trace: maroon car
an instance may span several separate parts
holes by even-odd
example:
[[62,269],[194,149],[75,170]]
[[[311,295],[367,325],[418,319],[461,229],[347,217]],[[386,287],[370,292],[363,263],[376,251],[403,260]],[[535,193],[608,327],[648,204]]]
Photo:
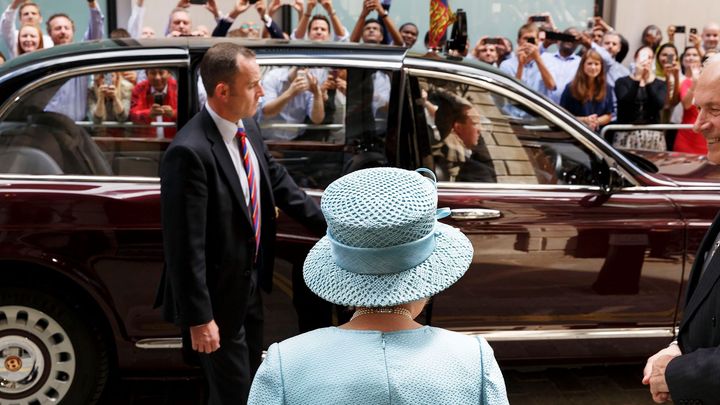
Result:
[[[244,44],[256,50],[265,85],[270,86],[302,70],[336,85],[328,90],[324,121],[318,125],[302,119],[257,116],[271,151],[306,191],[319,198],[328,183],[348,172],[367,167],[388,165],[412,169],[425,166],[435,169],[439,179],[439,206],[453,209],[446,222],[463,230],[476,247],[472,268],[457,284],[433,299],[423,315],[429,324],[471,334],[482,334],[491,342],[501,363],[629,361],[649,355],[673,337],[686,279],[698,244],[720,205],[720,173],[701,157],[673,154],[640,156],[616,150],[559,107],[490,66],[422,57],[394,47],[253,41]],[[0,68],[0,310],[0,403],[91,403],[99,397],[111,369],[130,374],[170,375],[187,369],[180,354],[178,329],[162,320],[153,303],[163,263],[160,222],[158,164],[175,131],[200,109],[205,96],[198,85],[198,62],[213,40],[183,39],[155,41],[117,40],[56,47],[16,58]],[[281,215],[274,293],[266,298],[267,343],[297,334],[297,320],[292,305],[292,270],[315,240],[304,228]],[[449,94],[471,104],[481,118],[478,142],[455,153],[471,164],[461,175],[441,164],[449,142],[443,116],[437,116],[436,106]],[[177,82],[176,119],[169,123],[147,118],[133,99],[148,70],[161,70]],[[100,96],[102,84],[117,83],[112,103]]]

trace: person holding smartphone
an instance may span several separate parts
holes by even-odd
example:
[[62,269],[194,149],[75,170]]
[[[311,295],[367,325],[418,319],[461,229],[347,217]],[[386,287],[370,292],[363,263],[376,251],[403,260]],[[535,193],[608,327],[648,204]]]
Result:
[[[667,87],[665,82],[656,78],[653,67],[654,51],[648,46],[643,46],[635,54],[635,67],[633,75],[621,78],[616,81],[615,92],[617,103],[617,124],[654,124],[660,122],[660,113],[665,105]],[[615,147],[620,148],[660,151],[665,151],[667,146],[664,134],[660,131],[644,130],[636,130],[634,131],[619,131],[614,134],[614,139],[609,139]]]
[[500,64],[500,69],[522,81],[531,88],[541,93],[547,94],[548,92],[556,89],[556,84],[552,74],[548,69],[543,59],[540,54],[538,34],[539,30],[535,23],[526,23],[518,30],[517,43],[517,49],[514,54]]
[[[659,123],[669,123],[672,111],[680,100],[680,66],[677,48],[671,43],[664,43],[656,50],[655,65],[655,74],[658,79],[666,82],[666,102],[661,114]],[[674,132],[667,134],[671,135],[671,141],[674,140]],[[668,144],[671,146],[672,142]]]
[[[149,125],[153,122],[175,122],[177,110],[177,81],[167,69],[152,68],[146,70],[147,79],[138,83],[133,90],[131,98],[131,103],[129,117],[133,123]],[[160,137],[160,132],[156,128],[146,127],[135,132],[146,137]],[[162,137],[171,138],[175,136],[176,128],[163,128]]]
[[498,61],[498,54],[496,46],[498,39],[496,38],[488,38],[487,36],[483,36],[476,44],[472,51],[472,55],[478,60],[497,67]]
[[[697,48],[691,46],[686,48],[681,57],[681,66],[684,78],[680,86],[680,96],[682,112],[681,124],[694,124],[700,112],[694,103],[695,91],[702,66],[700,54]],[[701,133],[695,131],[690,129],[679,129],[673,147],[674,151],[699,154],[707,154],[708,150],[707,142]]]

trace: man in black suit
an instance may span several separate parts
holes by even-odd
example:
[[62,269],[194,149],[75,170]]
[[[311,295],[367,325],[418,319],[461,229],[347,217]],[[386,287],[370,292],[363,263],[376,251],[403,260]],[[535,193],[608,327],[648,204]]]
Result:
[[161,167],[161,206],[166,270],[164,274],[159,299],[162,303],[164,317],[182,328],[185,349],[189,345],[196,351],[208,383],[210,404],[242,404],[246,402],[253,374],[259,365],[262,346],[262,306],[258,287],[271,289],[276,225],[275,205],[320,234],[325,230],[324,219],[316,203],[299,188],[281,165],[274,160],[264,145],[257,123],[252,118],[256,111],[258,100],[263,95],[260,72],[252,51],[230,43],[221,43],[209,49],[201,62],[200,71],[208,97],[205,107],[180,130],[164,155]]
[[[662,403],[670,399],[679,404],[720,404],[720,319],[720,240],[720,213],[706,234],[696,255],[689,281],[686,297],[686,302],[677,340],[648,359],[644,372],[643,384],[650,384],[651,393],[655,402]],[[720,165],[720,55],[709,60],[693,89],[695,104],[700,110],[694,130],[703,134],[708,143],[708,161]]]

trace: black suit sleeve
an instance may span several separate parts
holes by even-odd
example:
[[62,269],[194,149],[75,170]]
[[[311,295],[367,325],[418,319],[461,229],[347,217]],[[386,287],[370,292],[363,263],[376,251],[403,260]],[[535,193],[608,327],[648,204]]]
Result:
[[720,384],[718,380],[720,373],[720,346],[711,348],[702,348],[675,358],[669,362],[665,372],[665,376],[673,402],[678,403],[697,401],[707,404],[717,403],[720,396]]
[[225,37],[233,23],[233,21],[231,21],[225,18],[220,18],[222,19],[219,19],[216,26],[211,35],[213,37]]
[[[269,175],[269,180],[276,205],[284,212],[294,219],[308,228],[318,235],[325,235],[326,225],[324,217],[317,203],[300,188],[289,174],[284,166],[277,162],[269,152],[264,142],[261,142],[263,155],[267,163]],[[255,131],[260,135],[260,130],[255,120],[248,120],[248,122],[255,126]]]
[[205,237],[208,192],[206,174],[203,164],[197,154],[185,146],[178,145],[170,148],[165,153],[161,169],[161,203],[163,238],[167,278],[172,287],[176,309],[176,325],[183,327],[195,326],[207,323],[213,319],[212,306],[206,282]]
[[270,25],[266,25],[266,28],[271,38],[276,39],[285,39],[285,37],[280,29],[276,23],[272,20],[271,21]]

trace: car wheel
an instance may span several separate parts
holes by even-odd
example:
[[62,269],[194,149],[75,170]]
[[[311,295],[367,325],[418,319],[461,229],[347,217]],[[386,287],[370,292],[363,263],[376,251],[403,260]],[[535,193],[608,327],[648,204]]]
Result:
[[109,372],[108,353],[100,332],[92,323],[82,317],[78,309],[45,292],[20,289],[0,289],[0,403],[25,404],[31,405],[48,403],[79,404],[92,404],[96,402],[104,387]]

